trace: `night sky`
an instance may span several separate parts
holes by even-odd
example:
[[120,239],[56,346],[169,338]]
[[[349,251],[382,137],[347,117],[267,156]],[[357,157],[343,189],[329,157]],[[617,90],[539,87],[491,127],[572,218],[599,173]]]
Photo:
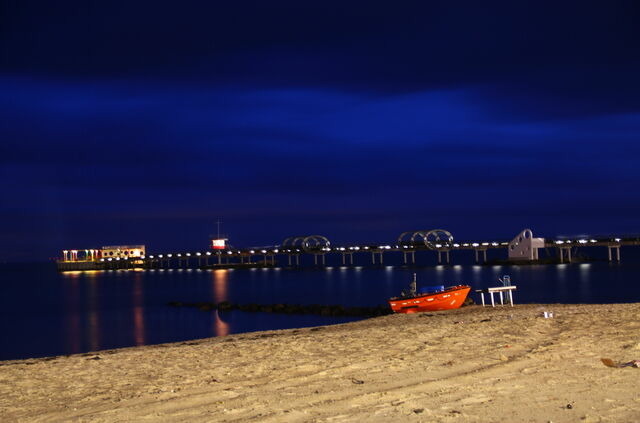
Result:
[[205,249],[219,219],[235,247],[273,245],[292,235],[323,234],[334,242],[393,242],[402,231],[447,228],[458,239],[509,239],[528,226],[537,236],[640,233],[640,5],[636,2],[378,2],[237,1],[233,2],[84,1],[72,2],[0,0],[0,261],[44,260],[67,248],[88,248],[114,244],[144,243],[153,252]]

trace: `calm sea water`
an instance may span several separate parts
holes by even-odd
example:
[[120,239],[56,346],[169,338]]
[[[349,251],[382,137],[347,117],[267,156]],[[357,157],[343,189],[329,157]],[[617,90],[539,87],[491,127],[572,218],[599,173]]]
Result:
[[0,360],[67,354],[129,346],[163,343],[252,331],[310,326],[345,322],[356,319],[301,315],[285,315],[234,311],[222,313],[201,311],[194,308],[175,308],[166,305],[171,301],[195,302],[199,301],[249,303],[339,304],[357,306],[379,305],[405,288],[415,271],[419,284],[430,285],[467,283],[477,289],[497,285],[497,278],[508,273],[516,286],[515,303],[604,303],[640,301],[640,265],[638,261],[615,264],[604,262],[556,265],[506,266],[482,266],[472,265],[413,267],[392,266],[378,267],[352,267],[332,266],[324,268],[290,269],[286,268],[219,270],[162,270],[75,272],[58,273],[53,264],[17,265],[0,265]]

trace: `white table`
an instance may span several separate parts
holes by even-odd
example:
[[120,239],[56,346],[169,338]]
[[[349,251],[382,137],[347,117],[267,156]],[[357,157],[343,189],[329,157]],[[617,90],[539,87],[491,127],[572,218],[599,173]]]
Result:
[[498,293],[500,298],[500,304],[504,306],[504,300],[503,293],[506,293],[511,306],[513,306],[513,292],[518,287],[514,285],[513,286],[509,286],[493,287],[481,290],[477,290],[475,291],[481,294],[482,305],[484,308],[485,304],[484,293],[490,294],[491,298],[491,306],[495,308],[494,293]]

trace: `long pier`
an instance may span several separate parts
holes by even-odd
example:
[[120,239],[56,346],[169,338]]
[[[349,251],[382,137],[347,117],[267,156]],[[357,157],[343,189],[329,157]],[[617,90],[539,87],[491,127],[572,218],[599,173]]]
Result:
[[[189,251],[147,254],[143,253],[135,257],[106,257],[96,253],[97,250],[87,250],[86,258],[65,253],[65,257],[73,260],[59,260],[58,264],[59,270],[117,269],[136,268],[207,268],[297,266],[301,266],[301,256],[312,256],[314,266],[326,266],[326,256],[339,256],[343,266],[354,265],[354,255],[368,256],[372,265],[383,265],[386,257],[392,254],[401,255],[403,263],[409,265],[416,264],[416,253],[424,251],[435,254],[438,264],[451,264],[454,253],[462,251],[474,251],[475,263],[487,263],[487,250],[503,250],[507,253],[518,244],[517,240],[487,240],[454,241],[450,233],[443,230],[405,232],[392,244],[354,244],[332,245],[326,237],[318,235],[301,236],[288,238],[278,245],[264,247],[242,248],[228,248],[215,250]],[[621,246],[640,246],[640,235],[610,236],[545,239],[536,238],[539,242],[538,247],[557,252],[558,263],[571,262],[577,249],[607,248],[609,262],[621,262]],[[528,262],[537,262],[537,248],[534,258]],[[505,254],[505,261],[511,257]]]

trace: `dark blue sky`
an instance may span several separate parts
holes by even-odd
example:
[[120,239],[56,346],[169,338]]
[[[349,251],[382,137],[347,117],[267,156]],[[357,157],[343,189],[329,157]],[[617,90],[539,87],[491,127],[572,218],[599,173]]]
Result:
[[289,235],[321,233],[335,242],[392,240],[405,230],[446,228],[457,238],[509,238],[527,226],[540,236],[585,233],[638,233],[640,204],[640,6],[635,2],[459,2],[221,2],[38,2],[0,1],[0,89],[1,261],[39,259],[54,256],[63,248],[81,248],[123,243],[144,243],[153,251],[204,248],[218,218],[235,246],[276,244]]

